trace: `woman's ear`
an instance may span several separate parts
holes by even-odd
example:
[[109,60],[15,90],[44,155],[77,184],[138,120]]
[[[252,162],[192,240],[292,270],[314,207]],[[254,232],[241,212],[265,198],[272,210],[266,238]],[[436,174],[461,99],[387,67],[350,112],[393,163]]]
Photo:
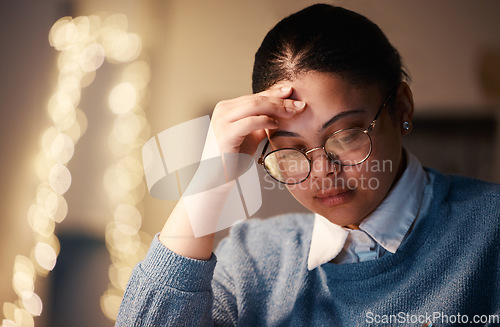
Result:
[[413,96],[411,90],[409,86],[406,82],[401,82],[398,88],[397,93],[396,103],[395,104],[398,122],[401,129],[402,136],[410,133],[412,128],[412,122],[414,107]]

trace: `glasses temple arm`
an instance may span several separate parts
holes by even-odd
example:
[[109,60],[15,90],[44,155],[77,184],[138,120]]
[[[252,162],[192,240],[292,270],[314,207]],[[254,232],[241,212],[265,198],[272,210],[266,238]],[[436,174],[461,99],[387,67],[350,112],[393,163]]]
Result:
[[269,145],[269,139],[268,139],[264,147],[263,148],[262,152],[258,160],[258,164],[263,165],[263,163],[264,155]]
[[397,87],[396,89],[389,93],[384,102],[379,109],[376,114],[370,125],[366,130],[366,132],[370,132],[375,126],[376,122],[378,119],[381,113],[383,108],[385,108],[390,100],[396,92],[397,91]]

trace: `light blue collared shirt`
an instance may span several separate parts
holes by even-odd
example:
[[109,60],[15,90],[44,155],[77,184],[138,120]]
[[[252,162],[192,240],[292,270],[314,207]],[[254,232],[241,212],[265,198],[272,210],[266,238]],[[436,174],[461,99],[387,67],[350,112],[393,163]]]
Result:
[[363,220],[359,226],[359,231],[337,225],[332,223],[316,213],[308,259],[308,269],[311,270],[327,262],[331,261],[337,264],[359,262],[379,258],[387,251],[395,253],[416,222],[418,216],[423,214],[428,208],[431,196],[431,180],[416,157],[406,150],[407,166],[400,179],[379,206]]

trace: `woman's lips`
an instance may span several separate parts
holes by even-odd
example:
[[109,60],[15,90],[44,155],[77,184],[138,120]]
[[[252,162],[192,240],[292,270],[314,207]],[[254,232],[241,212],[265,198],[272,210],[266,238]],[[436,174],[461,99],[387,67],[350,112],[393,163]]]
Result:
[[333,190],[319,192],[313,197],[317,200],[324,206],[331,207],[345,203],[350,200],[353,196],[355,190],[351,189],[343,190],[339,190],[331,189]]

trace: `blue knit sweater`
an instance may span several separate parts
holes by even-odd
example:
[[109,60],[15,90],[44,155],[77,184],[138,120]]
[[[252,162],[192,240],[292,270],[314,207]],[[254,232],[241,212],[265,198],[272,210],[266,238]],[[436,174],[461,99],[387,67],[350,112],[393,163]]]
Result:
[[117,326],[388,326],[422,326],[427,320],[440,327],[460,322],[470,326],[476,321],[488,326],[500,326],[500,186],[457,176],[446,176],[431,170],[433,177],[433,195],[428,215],[416,227],[395,254],[388,253],[381,258],[372,261],[339,265],[327,263],[311,271],[307,270],[307,260],[314,216],[301,214],[287,215],[265,220],[250,219],[233,227],[229,237],[222,241],[216,252],[209,261],[194,260],[180,256],[170,251],[155,238],[146,257],[133,271],[118,315]]

